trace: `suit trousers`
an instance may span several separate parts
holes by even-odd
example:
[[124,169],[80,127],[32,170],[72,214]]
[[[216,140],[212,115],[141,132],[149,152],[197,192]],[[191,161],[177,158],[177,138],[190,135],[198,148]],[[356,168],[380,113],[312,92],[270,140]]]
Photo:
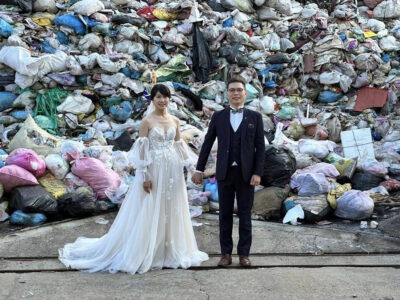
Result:
[[254,198],[254,186],[250,185],[250,183],[243,180],[241,169],[237,166],[231,166],[228,171],[225,180],[218,180],[219,209],[220,240],[221,252],[223,254],[232,254],[233,246],[232,232],[233,224],[234,202],[236,196],[239,221],[239,239],[237,247],[237,254],[241,256],[249,256],[252,239],[251,208],[252,209]]

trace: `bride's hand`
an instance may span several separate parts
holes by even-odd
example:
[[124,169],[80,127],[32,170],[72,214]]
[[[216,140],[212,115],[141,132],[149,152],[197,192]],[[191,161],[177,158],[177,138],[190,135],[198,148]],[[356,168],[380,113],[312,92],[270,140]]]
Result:
[[152,186],[151,181],[144,181],[143,183],[143,187],[145,191],[145,192],[150,193],[151,189]]

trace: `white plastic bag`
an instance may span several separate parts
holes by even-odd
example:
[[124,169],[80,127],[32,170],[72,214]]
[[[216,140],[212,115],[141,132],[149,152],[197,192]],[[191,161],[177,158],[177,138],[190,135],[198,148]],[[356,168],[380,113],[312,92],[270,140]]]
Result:
[[323,173],[303,173],[301,174],[293,175],[291,179],[290,184],[291,188],[298,190],[298,196],[310,196],[323,194],[327,194],[331,189],[331,185]]
[[320,159],[324,158],[328,155],[330,151],[333,151],[336,145],[337,144],[331,141],[323,141],[308,139],[300,139],[298,144],[300,153],[304,153],[312,155]]
[[376,160],[360,160],[362,161],[358,161],[357,168],[358,169],[376,176],[384,178],[387,174],[389,170],[385,167],[383,163],[379,162]]
[[297,219],[304,219],[304,211],[299,203],[292,208],[288,210],[284,217],[282,222],[285,223],[291,222],[291,225],[295,225],[299,224],[297,221]]
[[83,157],[83,150],[85,149],[85,145],[80,141],[68,140],[64,140],[61,145],[60,150],[62,157],[68,161],[75,160],[81,157]]
[[367,195],[361,191],[357,190],[350,190],[337,199],[337,207],[334,213],[337,217],[352,220],[360,220],[365,219],[370,217],[373,212],[374,207],[374,203],[372,199]]
[[105,7],[102,1],[98,0],[81,0],[73,4],[70,8],[70,10],[78,14],[86,16],[90,16],[92,14],[101,10],[105,9]]
[[79,94],[71,94],[58,106],[57,107],[57,111],[60,112],[67,112],[75,114],[88,114],[92,112],[95,108],[94,104],[92,103],[91,99]]
[[275,110],[275,103],[272,97],[266,96],[264,96],[260,101],[260,106],[261,108],[263,113],[268,115],[273,113]]
[[78,47],[81,50],[87,50],[91,49],[95,50],[99,48],[102,44],[102,40],[97,34],[93,33],[89,33],[82,37],[79,42]]
[[63,159],[61,155],[57,154],[49,154],[45,159],[46,164],[46,168],[54,175],[54,177],[61,180],[61,179],[65,178],[65,177],[69,171],[69,166],[68,162],[64,159]]

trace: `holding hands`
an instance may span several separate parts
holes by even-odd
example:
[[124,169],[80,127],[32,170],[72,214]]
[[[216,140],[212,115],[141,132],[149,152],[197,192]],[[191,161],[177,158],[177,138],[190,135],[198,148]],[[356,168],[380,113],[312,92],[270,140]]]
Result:
[[150,193],[152,186],[151,181],[144,181],[143,184],[143,189],[146,191],[144,192]]
[[201,184],[203,181],[203,173],[201,172],[194,172],[191,179],[194,184]]

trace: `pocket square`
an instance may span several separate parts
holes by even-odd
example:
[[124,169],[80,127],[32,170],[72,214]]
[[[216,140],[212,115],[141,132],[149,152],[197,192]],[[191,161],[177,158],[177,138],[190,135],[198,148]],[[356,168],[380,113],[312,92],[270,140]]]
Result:
[[255,128],[255,125],[251,123],[249,123],[248,126],[249,129],[251,129]]

